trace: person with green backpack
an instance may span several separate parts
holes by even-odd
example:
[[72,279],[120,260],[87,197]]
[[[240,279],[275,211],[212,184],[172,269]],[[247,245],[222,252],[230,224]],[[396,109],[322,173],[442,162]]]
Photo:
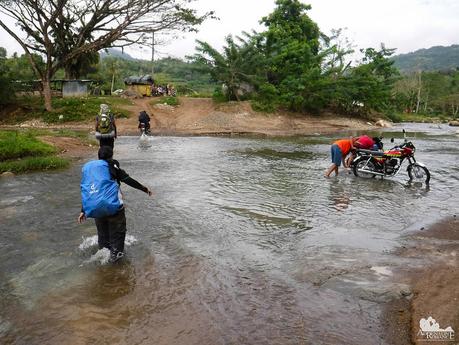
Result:
[[117,137],[117,130],[114,115],[110,111],[109,107],[105,104],[100,104],[100,113],[96,117],[96,124],[95,129],[96,133],[96,137],[99,141],[100,147],[105,146],[110,146],[113,150],[114,146],[114,141]]

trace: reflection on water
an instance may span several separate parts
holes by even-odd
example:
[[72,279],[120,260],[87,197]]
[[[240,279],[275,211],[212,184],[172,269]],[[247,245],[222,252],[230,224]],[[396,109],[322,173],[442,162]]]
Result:
[[[323,179],[323,172],[329,164],[329,144],[334,138],[246,139],[211,138],[149,138],[150,149],[139,149],[139,138],[118,139],[115,155],[127,172],[154,189],[155,198],[149,199],[142,193],[123,186],[127,208],[128,242],[126,259],[117,265],[104,265],[104,252],[97,250],[94,222],[78,226],[75,221],[79,211],[79,166],[63,173],[33,174],[1,180],[0,219],[0,343],[13,344],[369,344],[368,339],[384,344],[379,316],[381,303],[401,294],[405,288],[390,281],[392,270],[398,266],[420,264],[390,254],[406,233],[455,211],[459,179],[457,172],[458,137],[446,128],[416,127],[417,158],[432,169],[431,188],[408,183],[405,171],[394,179],[359,179],[344,173],[338,178]],[[393,130],[383,135],[401,137],[400,132]]]

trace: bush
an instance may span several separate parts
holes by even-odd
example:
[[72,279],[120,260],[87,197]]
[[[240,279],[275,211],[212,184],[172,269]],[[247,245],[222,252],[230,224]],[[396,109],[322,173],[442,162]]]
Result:
[[220,103],[228,102],[229,100],[227,95],[225,95],[221,89],[222,88],[216,88],[213,93],[212,96],[212,98],[215,102]]
[[261,85],[256,99],[251,102],[252,107],[255,111],[266,112],[270,113],[276,111],[279,105],[278,91],[275,86],[269,83],[265,83]]
[[388,113],[386,115],[392,122],[397,123],[398,123],[403,121],[403,117],[399,114],[392,112]]
[[129,111],[120,108],[120,105],[132,105],[131,101],[126,99],[115,97],[94,97],[72,98],[53,98],[52,103],[55,110],[52,112],[46,112],[41,97],[23,97],[17,101],[18,105],[28,109],[28,118],[42,118],[46,123],[68,122],[83,121],[95,118],[100,109],[100,104],[104,103],[109,105],[112,112],[116,118],[124,117],[128,117]]
[[179,99],[177,97],[169,96],[165,96],[167,97],[163,97],[160,99],[160,103],[166,104],[172,106],[177,106],[181,103],[179,103]]
[[68,167],[69,161],[65,159],[58,157],[46,156],[44,157],[29,157],[19,160],[12,160],[0,162],[0,173],[9,171],[17,174],[32,171],[38,171],[60,169]]

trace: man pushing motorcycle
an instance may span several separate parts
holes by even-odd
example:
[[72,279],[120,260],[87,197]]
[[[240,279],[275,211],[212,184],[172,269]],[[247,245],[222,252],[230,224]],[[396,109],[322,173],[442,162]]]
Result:
[[331,156],[332,162],[331,166],[327,169],[325,173],[325,177],[329,177],[333,171],[334,172],[336,177],[339,171],[339,167],[342,161],[344,167],[347,168],[348,166],[346,161],[346,157],[351,153],[351,151],[355,149],[354,144],[358,139],[358,138],[351,137],[346,139],[341,139],[334,142],[331,147]]

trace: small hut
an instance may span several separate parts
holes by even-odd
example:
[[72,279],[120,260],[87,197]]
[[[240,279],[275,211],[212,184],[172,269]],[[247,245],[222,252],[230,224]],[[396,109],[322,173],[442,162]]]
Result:
[[124,79],[124,82],[128,90],[131,90],[143,96],[151,96],[152,85],[154,84],[154,81],[151,75],[145,75],[143,76],[131,76],[129,77]]
[[62,84],[62,96],[65,97],[83,97],[88,95],[89,94],[88,85],[93,81],[91,80],[61,80]]

